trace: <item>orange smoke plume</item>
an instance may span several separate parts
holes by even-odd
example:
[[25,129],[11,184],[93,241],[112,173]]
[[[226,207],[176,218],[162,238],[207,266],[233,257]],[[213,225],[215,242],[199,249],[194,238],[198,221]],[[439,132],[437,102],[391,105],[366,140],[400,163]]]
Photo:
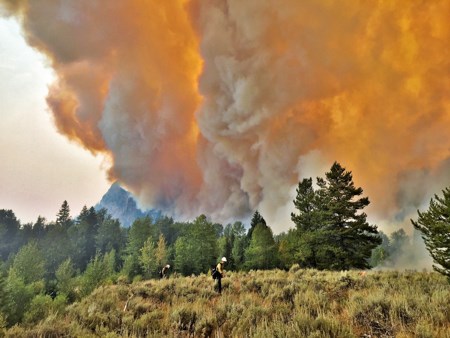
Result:
[[190,217],[203,211],[218,220],[238,218],[257,208],[279,230],[289,227],[289,213],[285,209],[292,204],[292,190],[303,176],[322,176],[334,159],[353,172],[356,184],[363,187],[372,202],[372,211],[380,219],[400,219],[450,182],[450,101],[450,72],[448,45],[450,41],[449,2],[382,1],[364,2],[353,0],[277,1],[273,0],[109,1],[101,4],[91,1],[1,1],[5,9],[21,19],[29,43],[48,55],[58,76],[58,82],[50,89],[48,99],[58,130],[93,152],[108,152],[114,161],[109,174],[140,196],[143,202]]

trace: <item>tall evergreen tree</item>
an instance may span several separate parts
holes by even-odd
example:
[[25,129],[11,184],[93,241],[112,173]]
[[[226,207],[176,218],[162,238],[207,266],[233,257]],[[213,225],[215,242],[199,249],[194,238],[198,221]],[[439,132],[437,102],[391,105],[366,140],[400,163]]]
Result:
[[227,224],[224,229],[223,232],[222,236],[220,237],[218,241],[219,251],[219,256],[223,256],[227,258],[227,269],[231,270],[235,267],[234,260],[232,256],[232,249],[235,239],[235,235],[233,231],[232,226],[231,224]]
[[277,249],[276,244],[274,240],[272,230],[266,225],[262,223],[258,223],[254,228],[251,239],[250,244],[245,253],[245,267],[248,269],[270,269],[274,268],[277,264]]
[[127,254],[139,254],[141,249],[148,238],[152,236],[152,225],[153,227],[152,219],[147,216],[142,218],[135,220],[131,226],[128,232],[128,242],[126,248]]
[[233,224],[232,229],[234,240],[232,244],[231,255],[231,262],[230,269],[239,269],[243,266],[245,259],[245,253],[247,242],[247,240],[245,228],[242,222],[238,221]]
[[46,233],[47,229],[46,219],[44,217],[40,216],[39,215],[36,221],[33,225],[32,232],[34,240],[35,239],[40,239],[44,237]]
[[139,258],[141,254],[141,250],[148,238],[152,238],[152,230],[154,226],[152,220],[148,215],[144,217],[135,220],[131,226],[128,231],[127,243],[125,248],[125,252],[124,263],[122,271],[131,281],[134,277],[143,273]]
[[69,257],[72,253],[72,246],[68,234],[68,228],[65,226],[58,225],[55,223],[51,223],[46,226],[46,231],[45,236],[42,237],[39,242],[39,245],[43,254],[45,258],[46,264],[47,278],[53,278],[56,271],[61,263]]
[[72,252],[71,256],[74,266],[83,272],[87,265],[96,255],[96,236],[99,226],[96,212],[94,208],[92,207],[88,209],[85,205],[77,219],[76,224],[68,229],[69,238],[72,245]]
[[265,220],[259,212],[260,211],[256,210],[252,217],[249,230],[248,229],[247,237],[250,242],[252,235],[252,234],[255,227],[259,224],[261,224],[265,226],[267,225]]
[[73,222],[70,216],[70,208],[67,201],[65,199],[57,215],[56,222],[57,225],[63,227],[67,228],[71,226]]
[[[166,216],[162,216],[156,220],[155,225],[158,230],[158,237],[160,235],[159,234],[163,234],[167,245],[169,246],[174,244],[179,235],[181,228],[178,223],[174,223],[174,219]],[[155,237],[156,241],[157,237]]]
[[20,228],[20,223],[12,210],[1,209],[0,212],[0,260],[6,260],[10,254],[16,253],[19,249],[18,236]]
[[298,185],[296,198],[294,201],[294,207],[298,210],[298,214],[292,213],[291,218],[295,224],[296,228],[289,231],[287,235],[280,244],[284,258],[289,264],[297,263],[306,268],[313,268],[324,269],[329,268],[329,258],[330,254],[333,250],[333,243],[330,243],[330,231],[331,221],[330,210],[324,206],[328,203],[325,191],[314,191],[312,183],[312,178],[305,178]]
[[118,219],[114,219],[108,215],[100,224],[95,238],[96,244],[96,250],[104,254],[114,249],[117,253],[121,253],[125,246],[126,240],[124,231],[121,227]]
[[450,280],[450,187],[443,190],[443,197],[436,195],[431,199],[429,209],[425,212],[418,211],[418,220],[416,221],[410,220],[416,229],[420,230],[426,246],[435,263],[439,265],[433,265],[433,268],[440,273],[446,276]]
[[326,205],[322,205],[323,209],[328,210],[328,216],[330,217],[332,234],[333,243],[337,244],[332,255],[332,267],[339,270],[347,270],[351,268],[370,268],[369,259],[372,251],[377,245],[381,244],[381,239],[378,235],[377,227],[366,222],[367,216],[364,212],[358,212],[370,204],[368,197],[360,197],[363,191],[361,187],[355,188],[353,180],[352,173],[346,170],[339,163],[335,162],[332,166],[330,171],[326,173],[326,180],[318,180],[318,184],[324,193],[325,201]]
[[346,270],[352,268],[370,268],[369,261],[372,249],[381,243],[376,226],[370,225],[366,222],[367,215],[360,211],[368,205],[369,201],[367,197],[359,197],[362,193],[362,188],[355,188],[351,172],[346,171],[341,165],[335,162],[327,173],[325,179],[317,178],[318,191],[312,188],[312,179],[304,179],[299,185],[296,198],[294,204],[299,213],[290,215],[296,226],[296,231],[290,232],[290,245],[294,255],[302,265],[324,269]]

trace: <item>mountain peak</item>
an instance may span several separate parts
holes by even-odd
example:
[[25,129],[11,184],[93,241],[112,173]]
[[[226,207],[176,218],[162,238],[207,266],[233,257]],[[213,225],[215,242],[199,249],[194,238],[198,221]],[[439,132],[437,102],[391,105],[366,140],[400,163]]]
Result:
[[120,186],[119,182],[114,182],[99,202],[94,208],[97,210],[105,208],[112,217],[118,219],[124,227],[129,227],[136,219],[144,217],[148,215],[154,220],[155,220],[161,217],[161,211],[156,209],[142,210],[138,208],[135,196]]

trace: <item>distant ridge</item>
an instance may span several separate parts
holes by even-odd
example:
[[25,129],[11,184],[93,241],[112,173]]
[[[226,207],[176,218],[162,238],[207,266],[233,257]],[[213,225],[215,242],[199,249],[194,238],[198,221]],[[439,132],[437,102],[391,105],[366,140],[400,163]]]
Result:
[[161,211],[156,209],[142,210],[138,208],[135,197],[129,192],[122,188],[119,183],[115,182],[103,196],[100,202],[95,207],[96,211],[105,208],[112,217],[118,219],[121,223],[123,227],[129,227],[136,219],[141,218],[147,215],[151,217],[154,220],[161,218]]

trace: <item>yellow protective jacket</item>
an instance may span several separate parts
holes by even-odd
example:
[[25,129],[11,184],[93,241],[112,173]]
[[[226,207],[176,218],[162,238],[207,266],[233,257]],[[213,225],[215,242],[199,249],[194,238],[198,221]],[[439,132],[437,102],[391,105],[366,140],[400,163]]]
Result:
[[216,269],[220,274],[222,278],[224,272],[223,267],[223,266],[222,262],[219,262],[216,267]]

